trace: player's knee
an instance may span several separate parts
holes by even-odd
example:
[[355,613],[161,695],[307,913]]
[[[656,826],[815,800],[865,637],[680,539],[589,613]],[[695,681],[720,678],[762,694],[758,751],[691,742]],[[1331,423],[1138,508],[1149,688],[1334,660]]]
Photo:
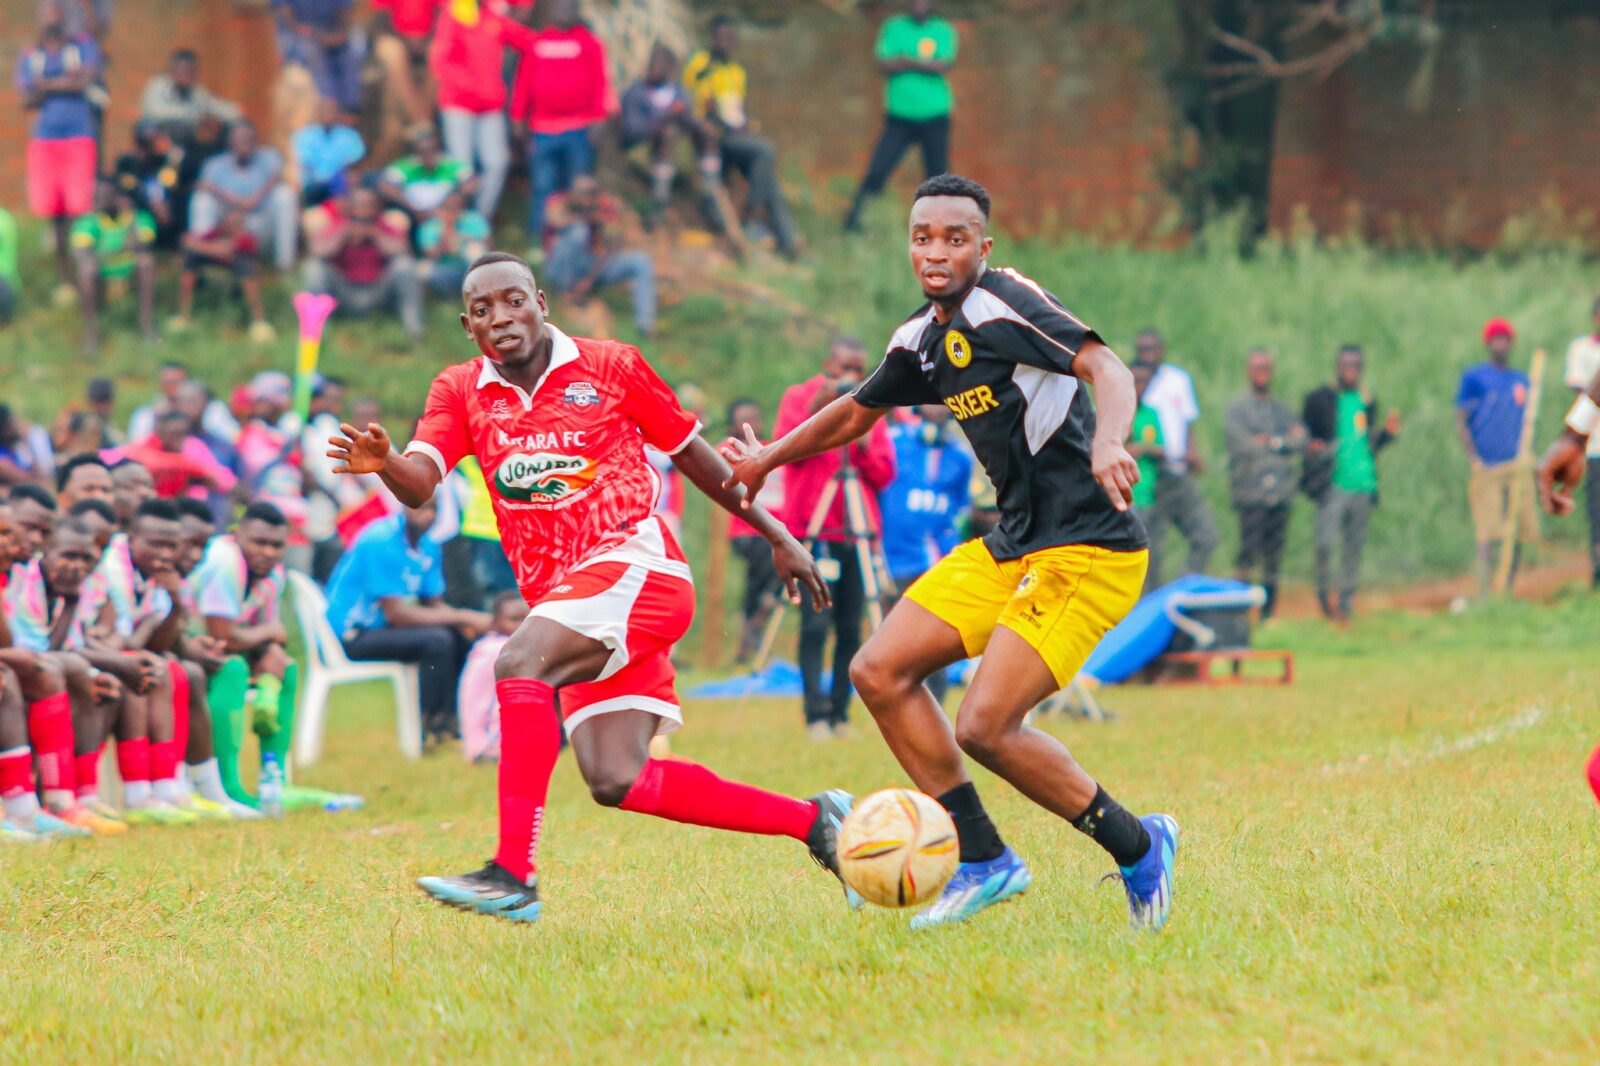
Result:
[[900,680],[890,664],[869,645],[860,650],[851,660],[849,673],[852,684],[863,700],[870,708],[892,694]]
[[638,771],[629,772],[625,767],[604,767],[592,770],[586,780],[592,796],[596,803],[602,806],[615,808],[621,806],[632,789]]
[[37,661],[37,666],[34,672],[34,687],[37,693],[35,699],[56,695],[66,690],[66,675],[61,665],[41,657]]
[[1003,736],[1001,730],[975,716],[968,715],[958,719],[956,726],[956,741],[962,751],[980,763],[986,765],[992,760],[1003,744]]
[[191,688],[191,692],[198,690],[203,691],[208,682],[203,668],[197,663],[185,659],[181,665]]

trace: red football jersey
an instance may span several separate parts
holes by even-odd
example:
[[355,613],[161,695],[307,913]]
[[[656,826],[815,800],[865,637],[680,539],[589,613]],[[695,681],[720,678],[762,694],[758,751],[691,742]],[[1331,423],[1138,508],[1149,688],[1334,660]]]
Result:
[[621,541],[651,514],[662,485],[644,455],[645,443],[674,455],[690,443],[701,427],[635,348],[615,341],[571,338],[550,325],[554,343],[550,366],[530,394],[504,380],[493,362],[483,357],[445,369],[432,383],[423,417],[406,452],[428,455],[446,475],[468,453],[476,457],[492,497],[503,544],[525,598],[531,603],[543,597],[574,566]]

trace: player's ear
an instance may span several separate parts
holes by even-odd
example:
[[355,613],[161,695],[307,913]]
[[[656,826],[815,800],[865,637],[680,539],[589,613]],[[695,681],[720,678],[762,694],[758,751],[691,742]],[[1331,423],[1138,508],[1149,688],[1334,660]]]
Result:
[[473,335],[470,327],[468,316],[465,312],[459,313],[459,321],[465,333],[470,337]]
[[983,239],[980,246],[980,269],[987,269],[988,264],[988,260],[992,251],[993,241],[992,237],[986,235]]
[[549,313],[548,305],[545,293],[542,289],[536,290],[536,302],[542,317],[549,318]]

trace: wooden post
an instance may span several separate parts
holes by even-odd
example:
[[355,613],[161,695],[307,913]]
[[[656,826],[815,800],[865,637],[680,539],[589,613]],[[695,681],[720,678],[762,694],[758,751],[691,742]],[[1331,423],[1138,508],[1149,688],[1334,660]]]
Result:
[[725,600],[730,545],[729,530],[731,516],[720,507],[712,505],[709,509],[706,562],[703,582],[704,594],[703,623],[699,665],[707,670],[721,666],[727,631],[727,606]]
[[1532,490],[1533,454],[1533,441],[1547,352],[1541,348],[1534,351],[1529,372],[1529,392],[1517,454],[1514,460],[1515,474],[1507,500],[1508,510],[1506,517],[1500,557],[1492,586],[1498,593],[1509,593],[1511,589],[1513,561],[1515,557],[1519,520],[1525,494]]

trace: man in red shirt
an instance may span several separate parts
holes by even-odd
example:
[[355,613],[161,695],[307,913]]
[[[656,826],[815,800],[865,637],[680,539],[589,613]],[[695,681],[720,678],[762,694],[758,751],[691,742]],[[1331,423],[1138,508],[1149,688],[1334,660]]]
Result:
[[341,313],[364,315],[389,306],[397,311],[408,338],[417,339],[423,332],[421,282],[410,249],[408,232],[395,213],[384,213],[377,194],[369,188],[361,187],[308,213],[307,235],[310,255],[302,265],[302,283],[305,291],[335,295]]
[[545,201],[554,193],[565,191],[578,175],[594,173],[595,155],[592,139],[599,126],[616,107],[603,44],[580,19],[577,0],[553,0],[550,25],[535,34],[523,56],[511,99],[511,119],[526,124],[530,134],[530,166],[533,186],[527,232],[536,241],[543,235]]
[[166,411],[157,417],[155,431],[151,436],[130,446],[125,455],[149,470],[154,480],[156,495],[164,499],[171,499],[187,493],[195,486],[221,495],[231,492],[238,480],[193,433],[193,424],[188,415],[180,411]]
[[[857,552],[846,541],[847,524],[843,491],[835,493],[816,540],[833,590],[830,610],[802,613],[799,647],[807,730],[814,741],[845,733],[852,690],[848,666],[859,648],[866,591]],[[840,473],[846,458],[858,473],[873,532],[882,531],[876,497],[895,477],[894,447],[885,424],[879,421],[864,438],[844,448],[793,463],[787,468],[782,518],[793,535],[806,538],[826,486]],[[840,396],[852,391],[864,379],[868,352],[859,338],[844,335],[834,340],[819,374],[786,390],[780,402],[773,438],[782,438]],[[835,638],[831,688],[825,691],[820,684],[825,648],[830,628]]]
[[820,864],[837,874],[836,833],[852,799],[837,789],[803,801],[729,781],[692,762],[649,758],[650,740],[682,724],[669,650],[691,624],[694,600],[692,577],[682,551],[653,509],[661,482],[643,454],[647,444],[672,455],[677,468],[722,508],[742,514],[773,546],[774,564],[796,603],[805,584],[817,606],[827,603],[827,589],[805,549],[759,504],[740,512],[741,495],[723,488],[728,468],[637,349],[612,341],[571,338],[546,322],[547,305],[526,262],[504,253],[491,253],[476,260],[464,280],[462,324],[483,357],[448,368],[436,377],[412,442],[398,454],[382,426],[342,426],[328,453],[338,473],[375,474],[409,507],[425,503],[457,462],[473,455],[484,473],[508,558],[531,612],[495,662],[502,726],[498,851],[482,870],[456,877],[424,877],[418,883],[432,897],[453,906],[523,922],[537,919],[536,850],[563,718],[581,773],[598,803],[679,822],[801,840]]

